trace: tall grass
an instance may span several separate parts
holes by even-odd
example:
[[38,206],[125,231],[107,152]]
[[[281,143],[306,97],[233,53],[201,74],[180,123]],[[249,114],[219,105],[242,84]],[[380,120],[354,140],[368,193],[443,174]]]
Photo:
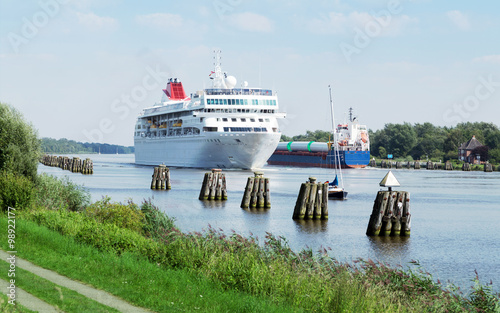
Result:
[[[209,279],[228,291],[241,291],[268,299],[277,304],[288,305],[309,311],[321,312],[462,312],[477,309],[481,312],[496,312],[498,305],[498,296],[485,286],[476,287],[470,295],[463,296],[434,282],[431,276],[420,270],[417,263],[417,270],[405,270],[370,261],[357,260],[354,264],[341,263],[327,255],[326,250],[315,253],[310,250],[295,252],[290,248],[286,239],[268,234],[263,243],[251,236],[247,238],[233,232],[228,235],[221,230],[210,227],[204,232],[183,233],[169,220],[164,220],[163,231],[159,237],[154,237],[145,229],[151,229],[152,225],[147,226],[153,219],[144,219],[141,231],[117,227],[111,220],[96,221],[92,215],[61,211],[39,211],[26,216],[40,223],[85,243],[116,254],[139,253],[155,263],[171,269],[182,269]],[[155,211],[150,202],[144,202],[142,212]]]

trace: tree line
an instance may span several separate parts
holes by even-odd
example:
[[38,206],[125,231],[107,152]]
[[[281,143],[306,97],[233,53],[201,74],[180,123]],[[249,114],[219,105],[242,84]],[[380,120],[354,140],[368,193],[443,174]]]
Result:
[[[385,124],[384,128],[376,131],[369,130],[370,142],[370,152],[372,156],[380,158],[387,158],[388,154],[392,154],[394,158],[402,158],[410,160],[424,160],[428,159],[445,161],[458,159],[458,149],[461,144],[466,142],[474,136],[478,140],[485,146],[474,151],[481,155],[481,160],[488,160],[492,163],[500,163],[500,129],[494,123],[476,122],[474,123],[468,122],[466,123],[461,123],[453,127],[445,127],[435,126],[431,123],[415,124],[406,123],[400,124]],[[312,141],[325,142],[329,140],[332,136],[330,132],[319,130],[314,131],[307,131],[306,134],[290,137],[282,135],[281,141]]]
[[75,154],[84,153],[119,154],[125,154],[134,153],[134,146],[123,146],[110,144],[92,143],[85,142],[87,143],[78,142],[64,138],[58,140],[51,138],[41,138],[41,148],[44,153],[55,153],[68,154],[73,153]]

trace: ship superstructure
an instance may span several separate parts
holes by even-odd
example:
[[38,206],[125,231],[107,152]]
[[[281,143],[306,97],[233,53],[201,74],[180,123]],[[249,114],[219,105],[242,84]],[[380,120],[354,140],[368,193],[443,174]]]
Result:
[[215,68],[211,73],[212,87],[207,89],[199,90],[187,96],[181,82],[176,78],[170,78],[164,91],[165,99],[151,107],[145,108],[138,117],[134,131],[135,160],[136,164],[153,165],[164,164],[168,166],[207,168],[238,168],[249,169],[262,167],[276,148],[281,135],[277,119],[286,117],[279,110],[277,94],[271,90],[259,88],[248,88],[245,81],[240,88],[235,88],[237,82],[235,77],[226,75],[220,68],[220,51],[216,51]]

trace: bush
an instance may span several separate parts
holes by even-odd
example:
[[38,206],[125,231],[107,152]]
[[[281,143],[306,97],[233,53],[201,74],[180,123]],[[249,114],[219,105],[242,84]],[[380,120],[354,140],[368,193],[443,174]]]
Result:
[[6,171],[0,171],[0,207],[2,211],[7,211],[8,207],[12,207],[18,209],[25,209],[31,206],[34,196],[34,188],[33,184],[31,180],[23,176],[18,176]]
[[70,181],[68,177],[65,177],[60,179],[51,175],[43,173],[36,178],[36,196],[35,205],[38,207],[42,207],[50,210],[55,209],[67,209],[73,211],[80,211],[90,203],[90,194],[82,187],[77,185]]
[[171,231],[172,229],[176,228],[175,223],[175,219],[169,217],[158,209],[150,200],[145,200],[141,206],[141,211],[143,214],[145,219],[144,222],[143,231],[146,236],[155,239],[161,239],[164,234]]
[[37,137],[37,133],[31,124],[26,123],[22,115],[12,107],[8,105],[0,103],[0,171],[4,170],[17,175],[22,175],[34,180],[37,174],[37,168],[40,156],[41,156],[40,141]]
[[126,228],[141,233],[144,225],[144,215],[139,209],[137,205],[130,201],[128,204],[114,203],[110,203],[110,197],[103,197],[103,199],[92,204],[85,209],[84,214],[94,219],[99,223],[112,224],[120,228]]

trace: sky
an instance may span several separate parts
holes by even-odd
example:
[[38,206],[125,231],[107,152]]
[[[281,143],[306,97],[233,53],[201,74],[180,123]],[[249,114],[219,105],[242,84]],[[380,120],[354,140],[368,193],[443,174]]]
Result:
[[133,145],[133,131],[136,118],[142,109],[159,101],[169,77],[180,78],[188,94],[211,86],[209,75],[213,67],[213,50],[222,50],[222,70],[237,78],[238,85],[247,80],[249,87],[272,89],[277,92],[280,110],[288,114],[280,123],[281,132],[288,136],[302,134],[309,130],[331,130],[331,122],[328,85],[332,86],[336,122],[343,122],[350,106],[360,122],[374,131],[389,123],[431,123],[438,126],[454,126],[458,123],[482,121],[500,125],[500,1],[379,0],[327,1],[283,0],[126,1],[118,0],[0,0],[0,101],[16,108],[37,128],[40,137],[65,138],[78,141]]

